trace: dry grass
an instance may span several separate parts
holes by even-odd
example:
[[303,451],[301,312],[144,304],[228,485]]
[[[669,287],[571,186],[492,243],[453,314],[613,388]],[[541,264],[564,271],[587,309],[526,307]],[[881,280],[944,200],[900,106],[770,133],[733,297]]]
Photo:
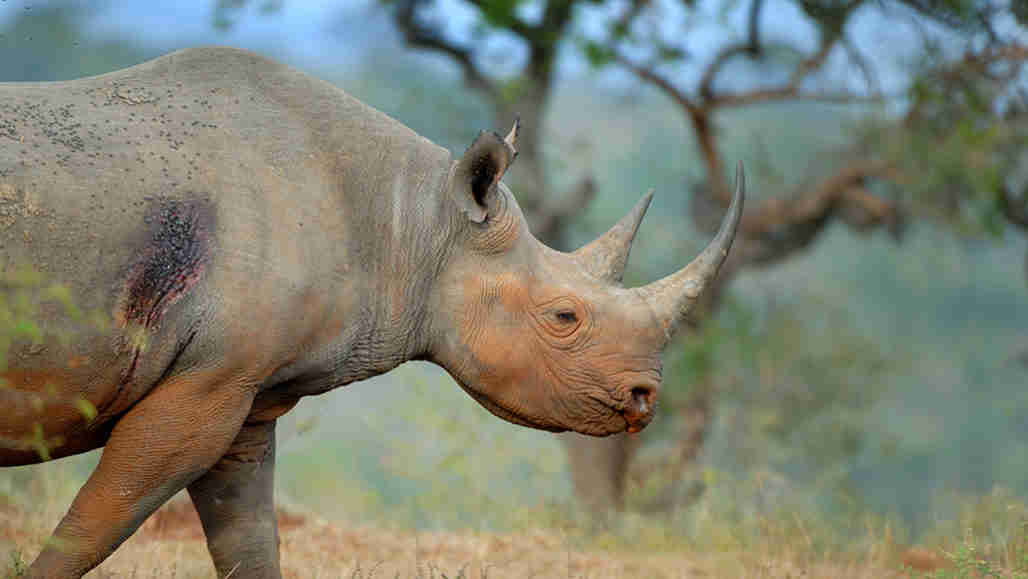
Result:
[[[1028,506],[1000,488],[985,497],[954,497],[948,502],[959,514],[924,537],[930,547],[907,547],[889,523],[866,519],[863,536],[840,542],[828,540],[834,534],[832,524],[792,512],[776,517],[759,518],[749,527],[729,522],[714,512],[693,514],[697,525],[690,537],[668,526],[668,521],[628,514],[600,530],[584,531],[570,522],[505,534],[473,532],[420,532],[378,524],[362,525],[327,520],[298,508],[278,511],[283,572],[287,578],[403,579],[604,578],[768,577],[783,578],[828,577],[845,579],[907,577],[958,579],[977,577],[1008,577],[1028,579]],[[214,578],[197,515],[182,493],[154,514],[116,553],[88,576],[94,578]],[[32,559],[65,511],[80,483],[81,475],[72,464],[57,462],[46,471],[32,469],[0,479],[0,579],[7,579],[17,567]]]
[[[308,514],[280,511],[279,521],[282,532],[282,564],[286,578],[439,578],[565,578],[810,577],[866,578],[909,576],[899,571],[902,563],[932,566],[943,560],[926,549],[901,562],[897,553],[870,552],[863,560],[839,561],[820,560],[797,548],[786,546],[780,549],[768,547],[745,552],[690,552],[685,548],[671,552],[629,552],[624,549],[573,548],[558,532],[542,530],[508,535],[461,532],[416,532],[332,523]],[[180,496],[152,516],[141,529],[89,577],[136,577],[205,578],[213,576],[200,525],[189,502]],[[0,499],[0,555],[13,551],[30,561],[61,514],[54,504],[22,505]]]

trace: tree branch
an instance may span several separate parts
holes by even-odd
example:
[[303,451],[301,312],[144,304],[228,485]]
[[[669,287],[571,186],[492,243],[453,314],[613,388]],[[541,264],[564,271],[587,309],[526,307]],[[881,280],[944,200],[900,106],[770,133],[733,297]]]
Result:
[[[796,65],[789,79],[783,86],[770,89],[761,89],[731,94],[714,94],[713,83],[725,65],[735,57],[746,55],[753,59],[762,55],[761,47],[755,41],[751,30],[751,37],[745,42],[731,44],[721,49],[704,70],[699,85],[699,93],[707,105],[713,108],[724,106],[741,106],[771,100],[789,100],[801,98],[799,86],[808,75],[822,66],[838,41],[842,38],[841,34],[827,34],[823,36],[817,52]],[[755,0],[751,18],[759,18],[759,0]],[[807,95],[803,95],[804,100],[810,100]],[[755,25],[751,19],[750,26]]]
[[483,75],[474,62],[471,50],[448,41],[438,30],[427,27],[418,18],[416,14],[417,0],[405,0],[398,3],[393,17],[397,26],[403,33],[405,40],[409,45],[442,53],[452,58],[460,67],[469,86],[487,94],[491,100],[498,97],[499,91],[494,82]]
[[1028,45],[1026,45],[1014,42],[997,47],[995,47],[986,54],[984,59],[989,60],[994,60],[998,59],[1016,61],[1022,62],[1028,60]]
[[856,185],[863,185],[864,181],[870,177],[881,176],[891,169],[891,164],[884,161],[858,161],[847,166],[823,180],[813,187],[790,199],[770,199],[758,205],[757,210],[751,213],[743,230],[746,235],[753,237],[763,236],[780,227],[784,224],[808,221],[818,218],[826,212],[835,201],[847,190]]
[[745,262],[752,264],[766,264],[781,260],[796,251],[809,245],[834,217],[841,217],[856,229],[862,231],[881,224],[889,225],[898,237],[901,221],[897,206],[892,202],[873,195],[866,188],[867,179],[894,176],[895,168],[890,162],[862,160],[854,162],[797,195],[790,198],[772,198],[761,203],[745,215],[740,227],[743,239]]
[[1008,221],[1017,226],[1028,231],[1028,194],[1021,194],[1016,199],[1009,187],[1004,184],[1000,189],[999,196],[999,203],[1001,211]]
[[570,0],[549,0],[546,5],[540,24],[537,28],[543,31],[562,31],[565,25],[570,19],[574,5],[574,2]]
[[753,0],[750,6],[750,10],[748,16],[748,42],[750,55],[756,56],[760,54],[762,46],[760,40],[760,28],[759,24],[761,11],[764,5],[764,0]]
[[621,17],[616,20],[613,27],[615,31],[620,30],[627,32],[630,25],[641,12],[644,9],[650,5],[650,0],[632,0],[628,7],[621,16]]
[[746,42],[730,45],[725,47],[718,53],[710,64],[705,69],[701,78],[699,86],[699,93],[703,99],[709,101],[713,99],[713,91],[712,86],[715,79],[720,72],[724,65],[737,56],[745,54],[756,54],[752,52],[752,46],[750,42]]
[[760,40],[759,18],[765,0],[753,0],[748,14],[747,29],[747,37],[745,41],[726,46],[721,49],[704,71],[699,84],[699,93],[704,100],[709,100],[713,95],[712,85],[717,76],[725,65],[736,56],[747,55],[752,58],[757,58],[763,55],[763,46]]
[[612,56],[614,60],[643,80],[652,84],[663,92],[677,104],[687,111],[700,111],[700,107],[692,101],[670,81],[650,68],[635,63],[619,52],[614,51]]
[[739,107],[765,103],[789,101],[798,101],[817,102],[831,104],[856,104],[879,103],[885,101],[887,96],[874,94],[867,96],[860,95],[848,92],[830,93],[800,91],[793,88],[773,88],[775,89],[756,90],[739,93],[719,95],[711,104],[712,107],[724,108]]
[[[722,159],[718,151],[711,117],[716,108],[745,106],[759,103],[786,100],[801,100],[838,103],[877,102],[881,97],[866,98],[848,92],[835,94],[802,91],[799,86],[813,72],[823,66],[832,50],[842,37],[842,25],[824,29],[817,51],[797,64],[784,86],[734,93],[716,94],[713,85],[719,73],[728,62],[739,55],[760,56],[761,46],[753,28],[759,21],[759,13],[762,0],[754,0],[750,14],[750,38],[745,42],[728,45],[719,52],[703,71],[699,85],[700,103],[691,99],[670,81],[648,66],[637,64],[615,49],[613,59],[641,79],[657,87],[682,108],[691,122],[706,168],[711,187],[710,193],[725,207],[730,202],[730,192],[724,179]],[[843,23],[859,0],[855,0],[854,4],[845,6],[839,16],[839,21]]]

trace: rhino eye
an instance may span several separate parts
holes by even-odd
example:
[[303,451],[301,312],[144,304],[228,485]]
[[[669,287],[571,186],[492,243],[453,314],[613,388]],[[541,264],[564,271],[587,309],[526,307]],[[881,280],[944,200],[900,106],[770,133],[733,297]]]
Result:
[[566,297],[561,297],[539,305],[537,310],[534,314],[536,320],[545,330],[549,334],[554,337],[563,338],[570,336],[578,331],[587,315],[587,311],[579,300]]
[[575,312],[570,310],[564,310],[554,313],[557,320],[561,322],[566,324],[577,323],[578,318]]

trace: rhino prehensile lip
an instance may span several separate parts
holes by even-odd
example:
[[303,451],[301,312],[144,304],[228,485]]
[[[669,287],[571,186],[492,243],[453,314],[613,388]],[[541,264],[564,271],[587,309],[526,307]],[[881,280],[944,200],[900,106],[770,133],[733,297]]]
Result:
[[[565,427],[550,426],[533,420],[503,405],[468,387],[458,380],[459,385],[480,404],[492,413],[502,419],[515,424],[541,430],[558,433],[572,430]],[[612,434],[626,430],[631,425],[625,416],[625,408],[619,408],[611,403],[600,402],[611,411],[611,415],[621,418],[624,424],[622,428],[613,430],[605,430],[605,434]]]

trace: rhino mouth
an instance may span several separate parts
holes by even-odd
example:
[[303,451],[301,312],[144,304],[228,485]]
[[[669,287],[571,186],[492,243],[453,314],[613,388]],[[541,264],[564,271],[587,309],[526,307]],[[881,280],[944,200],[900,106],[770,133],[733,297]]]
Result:
[[566,432],[570,430],[593,436],[605,436],[624,431],[629,428],[629,420],[625,417],[624,410],[608,404],[604,404],[610,411],[611,416],[620,418],[623,425],[616,429],[602,428],[587,429],[580,430],[538,422],[500,403],[489,398],[483,394],[477,392],[458,381],[462,388],[476,401],[494,415],[510,423],[535,429],[557,433]]

